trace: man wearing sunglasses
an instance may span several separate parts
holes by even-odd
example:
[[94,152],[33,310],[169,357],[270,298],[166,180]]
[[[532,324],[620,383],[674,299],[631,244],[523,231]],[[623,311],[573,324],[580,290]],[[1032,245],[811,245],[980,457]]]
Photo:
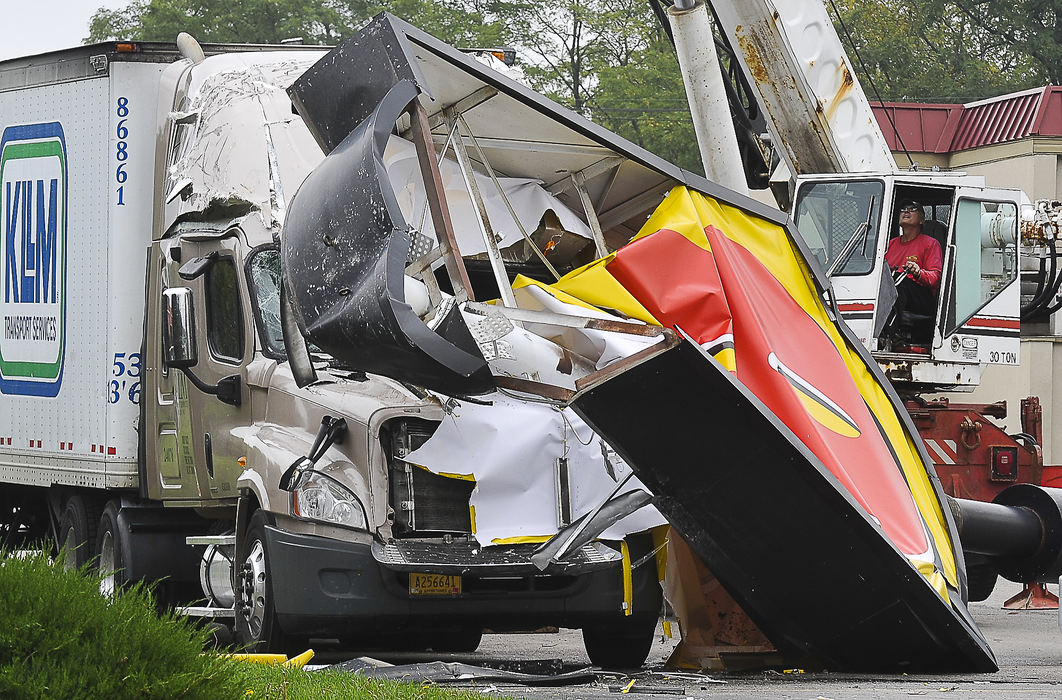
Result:
[[899,214],[900,236],[890,240],[884,257],[898,280],[896,288],[898,296],[895,308],[902,323],[904,312],[932,317],[935,313],[943,263],[941,246],[934,238],[923,233],[924,214],[922,206],[913,200],[906,200],[900,204]]

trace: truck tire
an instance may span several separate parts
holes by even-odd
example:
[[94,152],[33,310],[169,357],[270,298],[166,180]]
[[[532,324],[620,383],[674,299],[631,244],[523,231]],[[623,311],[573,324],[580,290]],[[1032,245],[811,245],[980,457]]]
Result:
[[237,555],[234,563],[236,580],[235,593],[236,610],[234,631],[238,646],[250,652],[287,652],[295,650],[296,642],[284,634],[276,620],[268,552],[266,546],[265,527],[273,523],[272,517],[265,511],[259,509],[251,516],[245,536],[237,545]]
[[642,616],[625,619],[619,622],[612,622],[585,626],[582,631],[584,646],[593,666],[610,669],[631,669],[641,667],[650,652],[656,628],[657,617]]
[[430,645],[434,650],[439,652],[468,653],[475,652],[482,640],[482,629],[470,627],[449,630],[445,631]]
[[66,568],[81,568],[91,563],[96,552],[96,533],[100,515],[97,502],[78,493],[74,493],[67,498],[60,518],[57,541],[57,545]]
[[125,571],[126,564],[123,553],[126,549],[126,537],[118,523],[119,502],[109,501],[104,508],[99,523],[97,534],[97,565],[100,575],[100,593],[109,597],[117,590],[127,585],[128,581]]
[[979,566],[967,566],[967,578],[969,602],[980,602],[986,600],[992,593],[996,584],[998,576],[995,568],[990,565],[983,565]]

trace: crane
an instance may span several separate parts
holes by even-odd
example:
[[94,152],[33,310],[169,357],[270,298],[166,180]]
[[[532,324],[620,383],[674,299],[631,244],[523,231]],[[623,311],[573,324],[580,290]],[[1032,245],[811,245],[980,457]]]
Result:
[[[831,279],[834,305],[904,398],[948,494],[989,501],[1012,482],[1041,483],[1042,459],[1034,425],[1039,425],[1039,402],[1033,397],[1022,401],[1022,433],[1010,437],[989,419],[1006,417],[1005,404],[954,404],[945,399],[927,401],[921,395],[938,391],[973,391],[988,366],[1019,364],[1021,316],[1055,310],[1051,297],[1058,290],[1054,242],[1058,211],[1040,202],[1034,208],[1021,190],[986,187],[983,178],[950,172],[899,169],[824,4],[806,0],[678,0],[665,9],[687,92],[706,175],[746,194],[746,178],[736,177],[733,165],[741,156],[733,130],[721,127],[735,110],[721,86],[717,42],[728,49],[766,122],[763,140],[776,152],[778,164],[769,177],[779,205],[790,212],[799,231]],[[925,218],[923,232],[939,240],[945,258],[935,314],[898,319],[894,313],[897,279],[883,258],[890,238],[897,232],[900,205],[909,199],[921,204]],[[1039,254],[1041,275],[1035,292],[1021,305],[1021,257]],[[996,576],[986,571],[980,586],[971,586],[972,599],[987,597]],[[1043,274],[1046,259],[1051,260],[1051,274]]]

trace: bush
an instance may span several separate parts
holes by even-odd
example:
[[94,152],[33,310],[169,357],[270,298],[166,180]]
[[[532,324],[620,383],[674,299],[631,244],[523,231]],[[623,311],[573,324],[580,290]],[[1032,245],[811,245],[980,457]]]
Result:
[[118,592],[112,599],[99,594],[99,576],[90,569],[70,570],[50,561],[46,553],[30,553],[24,557],[0,553],[0,698],[242,698],[246,690],[243,666],[215,654],[202,654],[207,633],[190,620],[169,613],[160,617],[149,590],[141,586]]

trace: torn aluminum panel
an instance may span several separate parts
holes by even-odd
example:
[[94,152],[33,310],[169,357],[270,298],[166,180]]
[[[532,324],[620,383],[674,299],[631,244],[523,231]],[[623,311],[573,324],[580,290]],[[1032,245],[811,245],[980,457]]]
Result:
[[292,289],[299,326],[319,347],[361,369],[431,388],[452,395],[482,394],[494,388],[487,364],[454,305],[438,319],[434,328],[429,328],[406,301],[405,267],[411,246],[411,236],[388,181],[382,157],[392,127],[417,94],[412,82],[398,82],[388,91],[371,115],[344,139],[307,178],[291,203],[283,237],[283,269],[288,289]]
[[[542,182],[551,199],[534,189],[535,211],[523,222],[525,229],[545,205],[559,217],[570,210],[582,220],[561,221],[564,228],[585,232],[617,246],[630,237],[671,187],[685,181],[708,193],[722,190],[716,185],[688,173],[595,125],[386,13],[312,66],[289,89],[290,98],[328,158],[306,182],[290,205],[283,243],[286,274],[300,326],[311,340],[348,366],[462,396],[490,391],[485,362],[465,325],[436,289],[431,271],[443,260],[459,302],[476,297],[460,259],[467,231],[477,228],[448,213],[470,197],[462,187],[451,208],[441,173],[433,182],[429,172],[439,166],[421,147],[442,151],[453,137],[453,120],[460,117],[479,148],[467,148],[479,183],[489,167],[500,178]],[[404,197],[410,172],[396,186],[379,162],[386,152],[383,140],[392,127],[418,144],[420,173],[424,176],[432,226],[445,239],[433,253],[418,245],[420,213],[410,222],[396,202]],[[408,272],[425,284],[434,331],[409,312],[398,265],[411,249],[410,262],[421,266]],[[384,118],[379,107],[399,84],[416,87],[405,116],[397,103]],[[739,204],[770,219],[781,220],[781,215],[746,197]],[[498,254],[491,257],[502,299],[508,296]],[[486,251],[499,245],[485,236],[472,250]],[[514,230],[499,225],[503,244],[515,238]],[[505,356],[502,348],[492,348],[493,357]],[[494,184],[476,188],[491,194]],[[489,214],[492,223],[506,218]],[[373,129],[377,140],[373,156]]]
[[[475,536],[483,545],[542,540],[555,534],[560,528],[589,513],[605,499],[616,484],[630,474],[630,470],[572,410],[523,400],[498,393],[489,395],[491,406],[460,402],[443,421],[431,438],[404,459],[438,474],[456,474],[473,478],[477,485],[469,501],[475,512]],[[666,523],[654,508],[644,508],[611,525],[599,536],[605,540],[620,540],[627,533],[644,531]],[[562,459],[566,475],[563,488],[558,488],[558,462]],[[633,477],[623,492],[645,488]]]
[[174,71],[185,65],[178,96],[171,115],[174,143],[172,161],[167,164],[163,195],[165,203],[163,231],[169,230],[175,222],[194,217],[201,220],[217,217],[228,220],[254,211],[267,230],[278,228],[283,222],[287,199],[292,196],[303,178],[320,162],[322,156],[298,116],[293,114],[285,89],[323,53],[318,51],[241,53],[212,56],[197,65],[176,64]]

